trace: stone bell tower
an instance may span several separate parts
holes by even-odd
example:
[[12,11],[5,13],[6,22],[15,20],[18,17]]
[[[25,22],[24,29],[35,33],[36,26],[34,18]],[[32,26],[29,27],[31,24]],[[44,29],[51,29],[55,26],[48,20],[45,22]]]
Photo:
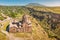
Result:
[[30,18],[30,16],[25,14],[26,15],[23,15],[22,21],[22,25],[24,28],[24,32],[32,32],[32,28],[31,21],[29,18]]

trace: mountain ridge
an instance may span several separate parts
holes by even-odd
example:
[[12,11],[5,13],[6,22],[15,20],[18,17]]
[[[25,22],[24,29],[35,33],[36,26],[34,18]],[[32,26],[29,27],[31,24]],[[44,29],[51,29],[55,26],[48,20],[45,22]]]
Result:
[[38,6],[45,7],[47,6],[37,3],[30,3],[25,6]]

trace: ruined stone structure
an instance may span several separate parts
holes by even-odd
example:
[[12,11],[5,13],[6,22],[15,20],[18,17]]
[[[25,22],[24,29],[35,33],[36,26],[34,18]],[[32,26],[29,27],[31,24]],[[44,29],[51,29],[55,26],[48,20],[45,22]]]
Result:
[[29,15],[23,15],[22,20],[23,21],[19,22],[13,21],[14,22],[10,23],[9,28],[9,32],[14,32],[12,33],[19,32],[32,32],[32,27],[31,22],[29,18]]

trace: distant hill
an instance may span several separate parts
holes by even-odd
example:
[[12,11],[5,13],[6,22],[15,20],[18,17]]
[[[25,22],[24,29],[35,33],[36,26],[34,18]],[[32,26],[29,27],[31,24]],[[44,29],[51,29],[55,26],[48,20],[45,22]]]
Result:
[[37,3],[30,3],[25,6],[37,6],[46,7],[44,5]]

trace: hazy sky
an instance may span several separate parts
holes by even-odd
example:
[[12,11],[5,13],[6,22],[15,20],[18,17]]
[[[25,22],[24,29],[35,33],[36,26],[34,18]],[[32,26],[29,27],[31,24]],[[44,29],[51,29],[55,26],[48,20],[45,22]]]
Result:
[[25,5],[29,3],[37,3],[42,4],[48,6],[60,6],[60,0],[0,0],[0,5]]

